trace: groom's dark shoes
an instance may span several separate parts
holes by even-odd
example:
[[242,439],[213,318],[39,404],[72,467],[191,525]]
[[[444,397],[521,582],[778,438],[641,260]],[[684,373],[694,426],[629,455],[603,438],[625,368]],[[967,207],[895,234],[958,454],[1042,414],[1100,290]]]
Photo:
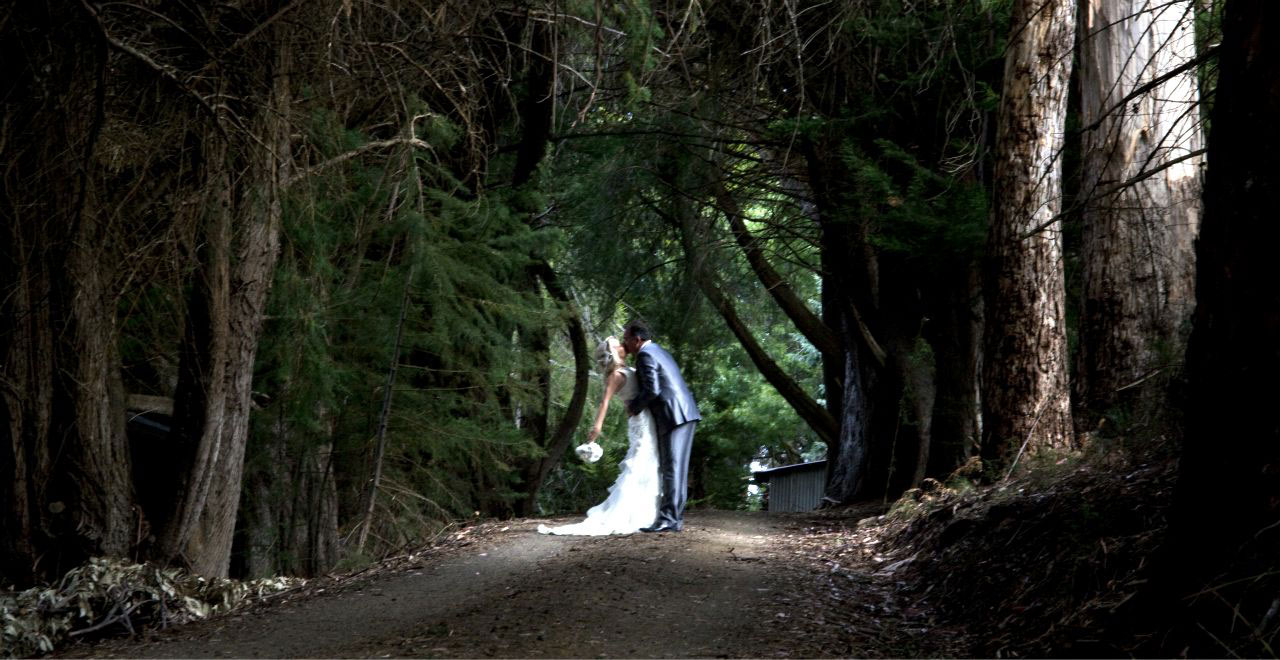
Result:
[[651,526],[639,529],[641,532],[650,533],[679,532],[682,530],[682,525],[666,523],[656,523]]

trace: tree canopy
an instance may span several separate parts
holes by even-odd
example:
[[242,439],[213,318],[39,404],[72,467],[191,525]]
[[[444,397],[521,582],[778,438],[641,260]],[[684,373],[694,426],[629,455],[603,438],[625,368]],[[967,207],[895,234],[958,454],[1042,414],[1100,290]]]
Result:
[[[1218,34],[1223,10],[1256,2],[987,1],[783,3],[363,0],[119,3],[52,1],[0,9],[0,56],[11,76],[1,101],[0,422],[0,555],[10,584],[49,579],[97,555],[140,557],[216,575],[315,574],[397,551],[467,517],[525,517],[581,510],[599,500],[627,449],[622,413],[609,413],[600,464],[573,461],[570,448],[585,439],[602,387],[591,349],[633,317],[645,319],[680,362],[704,412],[689,476],[694,507],[758,508],[751,470],[825,459],[827,502],[890,501],[931,478],[996,481],[1102,442],[1180,451],[1186,336],[1217,337],[1214,272],[1196,278],[1195,238],[1232,189],[1201,190],[1205,151],[1233,154],[1241,137],[1215,122],[1250,121],[1238,80],[1218,68],[1219,50],[1261,48],[1250,36]],[[1213,390],[1205,352],[1188,391]],[[1194,414],[1190,449],[1204,451],[1205,421]],[[1233,539],[1275,518],[1243,517]]]

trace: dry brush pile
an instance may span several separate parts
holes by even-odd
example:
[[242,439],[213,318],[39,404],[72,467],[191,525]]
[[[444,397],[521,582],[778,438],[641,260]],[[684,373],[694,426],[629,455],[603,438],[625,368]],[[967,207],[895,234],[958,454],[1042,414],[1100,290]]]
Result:
[[297,578],[277,577],[248,581],[204,578],[179,569],[163,568],[150,564],[136,564],[120,559],[95,558],[67,573],[56,584],[0,593],[0,619],[3,623],[3,646],[0,652],[4,657],[30,657],[45,654],[78,637],[127,631],[131,634],[146,628],[162,628],[220,614],[299,586],[306,581]]

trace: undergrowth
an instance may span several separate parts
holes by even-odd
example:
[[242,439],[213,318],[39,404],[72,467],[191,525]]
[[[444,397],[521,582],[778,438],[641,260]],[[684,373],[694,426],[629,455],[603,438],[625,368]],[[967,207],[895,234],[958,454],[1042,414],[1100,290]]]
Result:
[[160,628],[191,621],[230,611],[250,601],[293,588],[305,582],[300,578],[278,577],[247,581],[205,578],[177,569],[165,569],[149,564],[135,564],[119,559],[95,558],[68,572],[56,584],[0,593],[0,623],[4,624],[0,655],[7,657],[31,657],[46,654],[75,638],[126,631],[133,633],[146,628]]
[[993,486],[975,487],[969,478],[953,476],[944,483],[929,480],[902,498],[885,515],[862,524],[876,526],[885,554],[904,565],[900,576],[911,600],[966,628],[976,656],[1126,656],[1142,641],[1110,629],[1116,610],[1136,594],[1145,581],[1144,567],[1164,536],[1176,465],[1169,461],[1145,462],[1115,454],[1060,459]]
[[1098,450],[1037,465],[1012,479],[981,487],[954,475],[944,483],[928,480],[895,503],[886,514],[860,522],[864,538],[876,538],[885,564],[901,566],[897,573],[908,606],[935,612],[948,624],[965,630],[970,655],[981,657],[1276,657],[1280,632],[1280,535],[1277,524],[1261,531],[1224,566],[1205,567],[1215,576],[1199,592],[1186,596],[1167,593],[1168,575],[1158,563],[1182,551],[1165,544],[1178,470],[1173,454],[1158,447],[1144,453]]

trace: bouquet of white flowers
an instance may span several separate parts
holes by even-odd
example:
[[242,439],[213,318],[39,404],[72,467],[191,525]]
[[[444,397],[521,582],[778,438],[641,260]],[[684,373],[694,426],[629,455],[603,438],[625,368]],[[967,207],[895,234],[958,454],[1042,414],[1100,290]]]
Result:
[[603,454],[603,450],[600,445],[593,441],[579,446],[575,449],[576,455],[583,461],[589,463],[593,463],[599,460]]

